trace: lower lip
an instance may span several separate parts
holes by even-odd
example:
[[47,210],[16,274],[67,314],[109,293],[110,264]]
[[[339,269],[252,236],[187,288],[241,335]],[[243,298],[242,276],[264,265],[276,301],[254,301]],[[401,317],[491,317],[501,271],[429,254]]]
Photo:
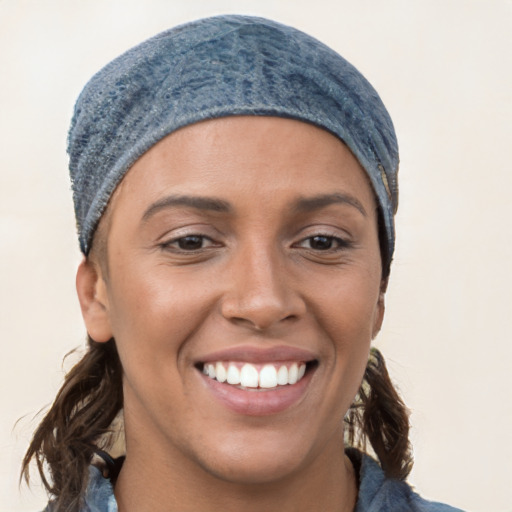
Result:
[[215,397],[229,409],[236,413],[251,416],[261,416],[275,414],[284,411],[301,400],[305,393],[312,376],[313,371],[308,371],[301,380],[294,384],[267,390],[258,388],[241,389],[232,385],[221,383],[201,373],[200,374],[209,389]]

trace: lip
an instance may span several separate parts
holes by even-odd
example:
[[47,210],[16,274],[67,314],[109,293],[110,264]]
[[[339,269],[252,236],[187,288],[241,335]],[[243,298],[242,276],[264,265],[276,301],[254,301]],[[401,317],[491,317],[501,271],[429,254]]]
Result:
[[203,374],[198,372],[198,374],[205,384],[207,388],[211,393],[219,402],[232,411],[238,414],[250,416],[262,416],[280,413],[297,403],[304,397],[312,377],[314,370],[308,371],[301,380],[294,384],[266,390],[249,388],[243,389],[225,383],[221,383]]
[[241,361],[256,364],[286,362],[293,361],[308,362],[316,360],[317,356],[312,351],[289,346],[281,345],[279,346],[264,348],[248,346],[243,346],[233,347],[209,353],[196,359],[195,364],[215,362],[218,361]]
[[[273,389],[244,389],[225,383],[221,383],[207,376],[197,369],[197,374],[202,380],[208,392],[222,405],[235,413],[250,416],[262,416],[276,414],[284,411],[302,400],[306,393],[316,367],[308,370],[302,379],[295,384],[283,386]],[[295,347],[281,345],[267,348],[260,348],[249,346],[232,347],[210,353],[197,359],[196,366],[218,361],[241,361],[254,364],[288,362],[292,361],[309,362],[315,361],[318,359],[313,352]]]

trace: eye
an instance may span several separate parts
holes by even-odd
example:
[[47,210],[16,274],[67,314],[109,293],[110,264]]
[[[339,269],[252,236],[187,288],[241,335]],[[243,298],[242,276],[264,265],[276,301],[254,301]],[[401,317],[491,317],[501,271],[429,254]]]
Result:
[[162,244],[163,248],[177,251],[182,252],[188,252],[199,251],[208,247],[215,245],[213,241],[209,238],[204,235],[196,234],[191,234],[171,240]]
[[320,235],[309,238],[309,242],[310,248],[317,250],[327,250],[331,249],[335,241],[333,237],[323,236],[324,235]]
[[205,237],[198,235],[188,235],[190,236],[183,237],[175,241],[175,242],[180,249],[189,251],[192,250],[197,250],[203,248],[203,246],[205,241]]
[[298,243],[298,246],[316,251],[331,251],[349,247],[350,244],[346,241],[338,237],[327,235],[321,234],[309,237],[302,240]]

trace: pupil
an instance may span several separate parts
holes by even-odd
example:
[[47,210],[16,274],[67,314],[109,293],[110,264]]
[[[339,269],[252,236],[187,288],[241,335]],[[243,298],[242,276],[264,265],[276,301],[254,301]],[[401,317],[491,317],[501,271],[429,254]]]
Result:
[[200,249],[202,246],[202,238],[201,236],[197,236],[191,235],[192,236],[187,236],[180,239],[178,242],[180,249],[187,250],[191,250]]
[[322,236],[316,236],[312,238],[311,242],[311,246],[313,249],[326,250],[331,248],[332,246],[332,240],[330,237]]

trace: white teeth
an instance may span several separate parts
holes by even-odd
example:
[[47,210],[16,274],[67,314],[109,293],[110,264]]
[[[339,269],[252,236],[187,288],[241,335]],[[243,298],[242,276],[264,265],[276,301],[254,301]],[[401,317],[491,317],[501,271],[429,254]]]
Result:
[[273,365],[265,365],[260,372],[259,377],[259,386],[262,388],[272,388],[276,387],[278,383],[277,380],[277,371]]
[[[277,372],[277,384],[280,385],[287,385],[288,383],[288,369],[285,365],[281,366]],[[305,369],[305,365],[303,365],[304,367]]]
[[218,362],[206,363],[203,367],[203,373],[209,377],[222,383],[226,382],[232,385],[240,385],[246,388],[258,388],[270,389],[278,387],[277,386],[292,385],[296,383],[304,377],[306,370],[306,363],[293,363],[288,367],[285,363],[278,366],[271,364],[266,364],[258,371],[257,367],[250,363],[245,363],[240,370],[240,363],[228,362],[222,362]]
[[298,365],[295,363],[293,363],[290,368],[288,374],[288,383],[292,385],[296,383],[298,380]]
[[229,367],[227,373],[227,379],[228,384],[236,385],[240,384],[240,373],[238,369],[235,365],[229,365]]
[[242,368],[240,374],[240,382],[241,386],[245,387],[258,388],[258,372],[256,368],[251,364],[246,363]]
[[223,364],[219,362],[217,362],[215,367],[216,371],[216,379],[221,383],[225,382],[227,378],[227,374]]

